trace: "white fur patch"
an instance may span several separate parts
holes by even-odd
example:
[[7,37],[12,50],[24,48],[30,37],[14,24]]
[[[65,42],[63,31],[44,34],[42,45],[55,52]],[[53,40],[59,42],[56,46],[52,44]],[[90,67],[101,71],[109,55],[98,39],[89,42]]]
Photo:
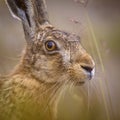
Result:
[[95,68],[94,68],[91,73],[92,75],[93,78],[95,74]]

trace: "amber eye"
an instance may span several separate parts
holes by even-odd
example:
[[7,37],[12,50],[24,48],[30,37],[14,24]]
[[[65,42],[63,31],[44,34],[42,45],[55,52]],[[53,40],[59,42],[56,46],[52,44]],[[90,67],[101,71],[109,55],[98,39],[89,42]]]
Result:
[[52,51],[56,49],[56,45],[54,41],[50,40],[51,41],[47,41],[45,44],[45,46],[48,51]]

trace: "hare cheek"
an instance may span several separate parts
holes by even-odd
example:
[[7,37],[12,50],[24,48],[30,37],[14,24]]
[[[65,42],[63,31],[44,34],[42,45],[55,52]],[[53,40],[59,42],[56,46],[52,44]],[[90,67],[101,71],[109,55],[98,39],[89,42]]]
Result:
[[72,79],[76,82],[84,82],[87,78],[86,74],[84,74],[84,73],[81,69],[79,65],[75,65],[71,67],[70,67],[68,71],[69,74],[71,78],[74,78]]
[[66,51],[60,54],[62,54],[63,63],[66,65],[70,64],[70,52]]

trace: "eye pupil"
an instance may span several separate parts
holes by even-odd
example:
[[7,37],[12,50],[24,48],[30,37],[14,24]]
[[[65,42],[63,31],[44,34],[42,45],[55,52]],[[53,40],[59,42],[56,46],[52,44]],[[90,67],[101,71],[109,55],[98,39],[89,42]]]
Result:
[[50,50],[53,46],[55,44],[52,42],[48,42],[47,45],[47,46]]

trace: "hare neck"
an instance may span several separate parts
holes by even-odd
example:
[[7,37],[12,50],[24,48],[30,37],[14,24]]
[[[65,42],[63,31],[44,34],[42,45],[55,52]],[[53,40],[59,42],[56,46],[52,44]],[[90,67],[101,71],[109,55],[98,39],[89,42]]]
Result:
[[[57,109],[57,105],[60,97],[61,85],[54,84],[50,84],[44,83],[38,80],[33,77],[28,73],[23,72],[21,73],[17,73],[13,75],[12,74],[12,79],[15,86],[16,84],[15,88],[17,92],[17,96],[19,96],[19,97],[24,99],[24,96],[26,100],[26,97],[30,99],[33,103],[33,100],[36,106],[40,106],[42,108],[47,108],[49,105],[49,112],[53,115],[51,116],[56,116]],[[24,93],[24,95],[22,94],[19,93]],[[17,87],[21,86],[20,87],[20,88]]]

